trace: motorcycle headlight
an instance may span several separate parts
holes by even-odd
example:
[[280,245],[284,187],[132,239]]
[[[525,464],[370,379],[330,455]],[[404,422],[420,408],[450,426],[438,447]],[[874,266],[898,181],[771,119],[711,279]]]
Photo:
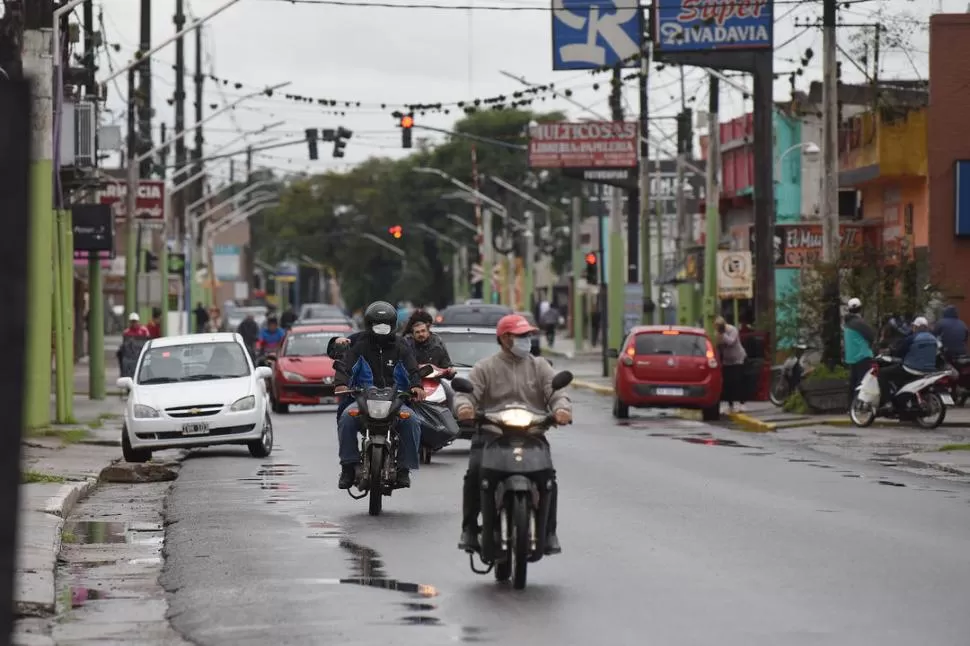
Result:
[[283,371],[282,375],[286,381],[295,382],[304,382],[307,380],[302,375],[295,373],[287,371]]
[[251,410],[255,408],[255,396],[252,395],[242,398],[233,403],[229,409],[233,412],[238,412]]
[[387,418],[389,415],[392,403],[391,401],[375,400],[367,400],[366,405],[368,414],[372,419],[376,419],[378,420]]
[[492,415],[487,415],[486,419],[494,423],[513,428],[527,428],[542,421],[542,417],[535,414],[526,409],[520,408],[511,408]]
[[133,407],[133,417],[139,419],[148,419],[160,417],[159,412],[153,408],[145,405],[135,404]]

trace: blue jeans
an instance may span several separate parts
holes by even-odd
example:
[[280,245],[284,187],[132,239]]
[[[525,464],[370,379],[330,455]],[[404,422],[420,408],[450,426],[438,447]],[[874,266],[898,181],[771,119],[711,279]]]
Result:
[[[398,461],[398,468],[419,469],[420,426],[411,409],[403,405],[399,411],[411,413],[407,419],[398,419],[395,427],[400,439]],[[360,463],[359,443],[358,438],[362,425],[362,420],[358,417],[350,416],[349,411],[358,409],[357,403],[353,403],[344,410],[339,417],[337,427],[338,433],[339,457],[341,465],[351,465]]]
[[339,422],[339,420],[344,410],[346,410],[355,400],[353,396],[345,395],[340,397],[338,407],[336,413]]

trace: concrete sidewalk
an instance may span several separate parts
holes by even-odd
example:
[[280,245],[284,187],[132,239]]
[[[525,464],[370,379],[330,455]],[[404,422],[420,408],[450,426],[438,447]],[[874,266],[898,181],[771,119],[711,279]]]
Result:
[[551,348],[547,345],[545,336],[543,335],[540,342],[541,350],[543,354],[573,359],[583,359],[601,357],[601,348],[598,346],[594,347],[588,341],[584,341],[581,350],[577,353],[575,348],[573,339],[569,337],[556,335],[555,342]]

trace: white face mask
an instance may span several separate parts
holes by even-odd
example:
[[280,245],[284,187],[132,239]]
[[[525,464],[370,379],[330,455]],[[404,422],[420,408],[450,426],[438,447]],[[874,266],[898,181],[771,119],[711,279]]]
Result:
[[375,334],[383,336],[389,335],[391,332],[391,326],[388,324],[378,324],[374,325],[372,329]]
[[530,337],[526,336],[521,337],[515,337],[513,343],[511,350],[514,355],[521,357],[529,356],[531,353],[531,347],[532,345]]

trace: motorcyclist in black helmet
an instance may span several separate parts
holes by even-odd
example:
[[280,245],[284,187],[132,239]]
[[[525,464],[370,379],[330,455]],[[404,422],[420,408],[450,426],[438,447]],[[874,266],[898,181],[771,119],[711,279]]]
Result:
[[[367,307],[364,316],[365,329],[341,358],[343,364],[335,372],[335,394],[340,395],[355,387],[394,387],[402,391],[410,391],[415,400],[423,400],[424,394],[414,354],[404,340],[393,333],[398,319],[396,309],[390,303],[378,301]],[[358,407],[353,402],[341,414],[338,420],[338,436],[341,473],[338,486],[342,489],[349,489],[354,483],[360,459],[358,437],[361,427],[360,417],[349,414]],[[417,469],[419,464],[420,428],[416,416],[412,415],[398,421],[397,430],[401,442],[398,460],[397,487],[410,487],[410,469]],[[402,412],[410,412],[407,407],[401,407]]]

